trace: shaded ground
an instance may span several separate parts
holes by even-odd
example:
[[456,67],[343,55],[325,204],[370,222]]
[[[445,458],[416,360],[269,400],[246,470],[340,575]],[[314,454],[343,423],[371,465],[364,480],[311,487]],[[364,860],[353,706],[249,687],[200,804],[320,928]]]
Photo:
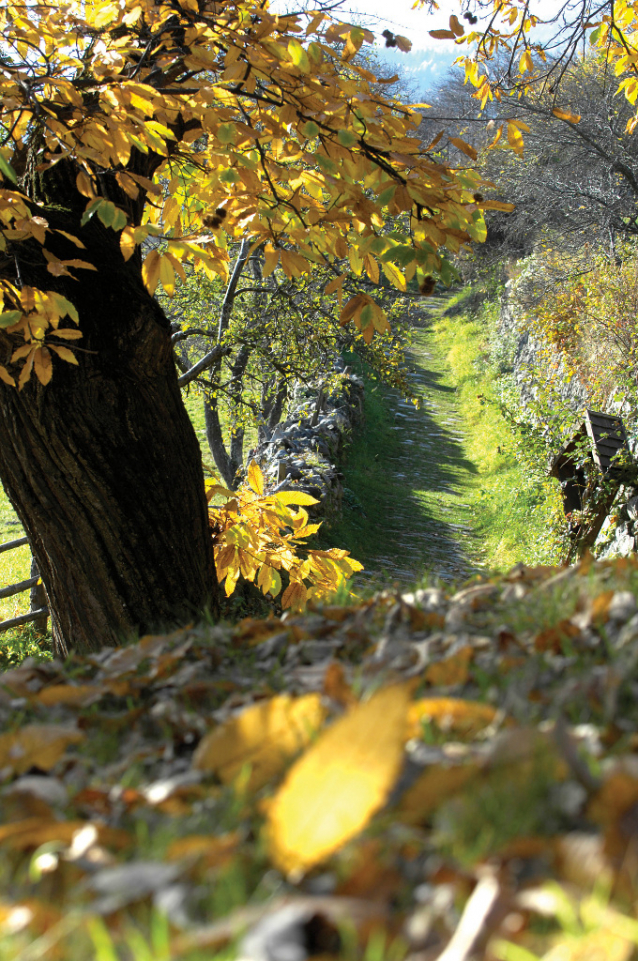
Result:
[[[365,433],[353,440],[344,469],[346,492],[344,521],[331,530],[331,542],[345,546],[365,565],[367,582],[375,584],[393,582],[412,584],[427,574],[448,581],[463,581],[476,572],[481,553],[472,538],[471,513],[466,497],[477,469],[467,457],[454,386],[450,383],[449,372],[429,330],[428,315],[424,309],[416,318],[416,330],[409,361],[414,365],[411,380],[414,392],[421,402],[419,408],[396,392],[372,385],[367,386]],[[432,301],[432,309],[440,305],[440,301]]]

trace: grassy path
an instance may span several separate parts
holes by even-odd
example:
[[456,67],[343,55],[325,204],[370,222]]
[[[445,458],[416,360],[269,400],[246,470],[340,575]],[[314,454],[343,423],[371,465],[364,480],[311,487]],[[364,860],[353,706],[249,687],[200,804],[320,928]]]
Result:
[[[366,400],[366,430],[352,443],[344,469],[346,491],[344,517],[330,532],[331,542],[347,547],[366,567],[366,579],[373,585],[396,581],[409,585],[429,574],[447,581],[464,580],[476,571],[481,552],[472,529],[471,491],[476,485],[477,467],[468,459],[457,397],[443,354],[436,346],[425,311],[419,315],[410,357],[412,387],[422,403],[418,409],[395,392],[368,384]],[[441,305],[435,301],[432,309]]]

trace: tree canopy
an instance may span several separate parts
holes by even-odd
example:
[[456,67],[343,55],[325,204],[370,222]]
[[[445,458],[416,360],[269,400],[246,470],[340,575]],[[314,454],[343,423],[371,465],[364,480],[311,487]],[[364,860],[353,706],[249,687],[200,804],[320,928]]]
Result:
[[[446,270],[441,248],[453,251],[483,234],[482,214],[475,201],[476,174],[454,171],[433,159],[415,135],[421,114],[382,94],[384,83],[352,58],[372,34],[320,12],[307,16],[278,16],[251,0],[103,1],[90,3],[8,3],[0,12],[3,41],[0,63],[1,140],[0,243],[3,253],[0,278],[4,307],[0,323],[11,337],[11,350],[0,370],[4,382],[24,384],[33,368],[42,384],[52,377],[52,351],[65,361],[77,362],[79,355],[68,346],[83,330],[60,326],[61,319],[79,320],[73,305],[73,282],[61,289],[58,278],[78,278],[101,267],[83,255],[81,229],[92,217],[119,234],[122,259],[139,258],[146,238],[160,238],[143,259],[143,279],[152,294],[160,283],[170,295],[187,261],[210,276],[227,277],[229,239],[244,235],[264,247],[264,277],[278,264],[292,278],[348,256],[352,270],[377,281],[382,273],[400,290],[415,273],[426,275]],[[83,206],[77,213],[77,230],[64,231],[64,252],[51,240],[54,230],[45,208],[55,202],[55,167],[72,177]],[[363,292],[342,305],[341,323],[353,320],[369,340],[388,326],[384,312]],[[34,256],[34,242],[41,250],[52,285],[36,287],[21,282],[20,259]],[[336,271],[326,293],[340,294],[344,276]],[[399,218],[394,231],[385,227],[387,217]]]

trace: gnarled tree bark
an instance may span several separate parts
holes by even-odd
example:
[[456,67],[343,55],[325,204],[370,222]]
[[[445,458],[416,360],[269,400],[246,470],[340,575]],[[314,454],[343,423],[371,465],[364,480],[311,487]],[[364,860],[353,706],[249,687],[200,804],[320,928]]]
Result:
[[[55,358],[53,380],[43,387],[33,375],[22,391],[0,384],[0,476],[7,493],[26,530],[49,597],[55,652],[87,651],[118,643],[132,633],[160,629],[193,618],[206,604],[216,611],[218,594],[199,446],[181,398],[172,353],[169,322],[142,282],[140,257],[125,262],[119,249],[119,234],[94,220],[79,230],[80,214],[87,202],[59,179],[56,205],[43,204],[41,210],[51,226],[78,235],[87,248],[80,252],[60,235],[47,236],[47,248],[63,259],[80,256],[98,270],[74,269],[76,279],[50,276],[38,245],[20,246],[21,258],[16,264],[17,282],[62,293],[77,307],[83,339],[73,343],[79,362],[77,367]],[[17,341],[3,331],[0,337],[0,361],[8,365]]]

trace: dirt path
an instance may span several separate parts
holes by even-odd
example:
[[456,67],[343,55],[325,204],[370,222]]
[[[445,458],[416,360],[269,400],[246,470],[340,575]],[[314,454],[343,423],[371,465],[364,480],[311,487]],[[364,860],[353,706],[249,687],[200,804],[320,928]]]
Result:
[[366,565],[365,579],[374,583],[392,581],[413,584],[427,574],[449,581],[462,581],[477,571],[481,552],[472,534],[472,518],[466,494],[477,468],[466,457],[462,424],[445,360],[437,351],[425,312],[422,312],[409,359],[414,368],[410,379],[421,404],[418,409],[396,391],[383,391],[387,434],[379,443],[378,426],[368,420],[366,434],[354,441],[345,470],[345,485],[355,493],[353,514],[339,541],[340,530],[335,530],[334,542],[347,547]]

